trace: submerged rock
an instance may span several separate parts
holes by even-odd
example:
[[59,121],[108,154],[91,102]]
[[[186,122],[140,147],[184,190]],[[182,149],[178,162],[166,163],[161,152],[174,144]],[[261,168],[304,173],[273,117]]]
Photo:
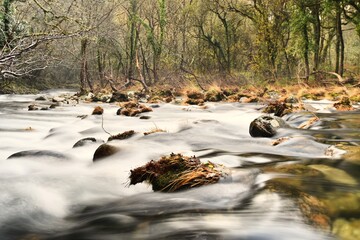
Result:
[[195,157],[187,157],[180,154],[172,154],[169,156],[165,156],[157,161],[151,161],[141,167],[131,170],[130,177],[130,185],[134,185],[141,182],[146,181],[150,183],[154,191],[172,192],[191,188],[210,184],[217,183],[221,178],[226,176],[227,174],[222,166],[209,162],[205,164],[200,162],[200,159]]
[[47,100],[44,96],[40,96],[35,99],[37,101],[46,101]]
[[28,111],[35,111],[40,109],[36,106],[36,105],[32,104],[28,106]]
[[93,162],[98,161],[107,157],[113,155],[121,150],[120,149],[120,148],[107,144],[101,144],[96,150],[93,156]]
[[13,154],[6,159],[10,159],[17,158],[34,157],[49,157],[63,160],[68,158],[67,156],[59,152],[46,150],[29,150],[27,151],[21,151]]
[[79,147],[94,143],[104,143],[104,141],[100,139],[98,139],[91,137],[87,137],[89,138],[84,138],[76,142],[73,146],[73,148]]
[[287,126],[284,120],[278,117],[264,115],[257,118],[250,123],[249,132],[252,137],[272,137],[277,134],[277,129],[281,127],[285,127]]

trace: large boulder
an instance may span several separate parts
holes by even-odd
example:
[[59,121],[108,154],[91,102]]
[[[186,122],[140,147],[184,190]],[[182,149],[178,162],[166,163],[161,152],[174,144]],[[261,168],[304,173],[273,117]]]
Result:
[[252,137],[272,137],[276,135],[278,129],[282,127],[286,127],[287,125],[284,120],[278,117],[272,116],[264,115],[257,118],[250,123],[249,132]]

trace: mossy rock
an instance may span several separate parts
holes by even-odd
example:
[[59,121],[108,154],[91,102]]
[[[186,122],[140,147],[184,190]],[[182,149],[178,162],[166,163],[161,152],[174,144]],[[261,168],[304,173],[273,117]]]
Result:
[[193,99],[204,99],[205,97],[205,96],[202,92],[194,90],[190,90],[189,92],[188,90],[186,94],[188,98]]
[[357,192],[330,192],[327,197],[324,198],[323,201],[327,207],[329,213],[331,217],[335,218],[340,217],[350,218],[355,217],[359,217],[360,215],[360,193],[359,191]]
[[360,95],[354,95],[350,97],[350,100],[353,102],[360,102]]
[[360,239],[360,220],[358,219],[354,219],[348,220],[340,218],[336,220],[333,224],[333,228],[332,233],[340,238],[340,239],[345,240],[351,240]]
[[193,157],[187,157],[180,154],[172,154],[169,156],[165,156],[157,161],[151,161],[141,167],[131,170],[130,175],[130,185],[134,185],[141,182],[146,181],[150,183],[154,191],[172,192],[191,188],[215,183],[219,181],[221,177],[225,177],[226,173],[222,170],[222,166],[211,163],[201,163],[199,158]]
[[349,97],[346,96],[344,97],[338,102],[334,103],[333,107],[334,106],[338,111],[349,111],[354,110],[354,107],[353,107],[349,98]]
[[212,89],[208,91],[205,94],[205,101],[214,102],[218,102],[223,100],[227,98],[226,97],[221,90]]

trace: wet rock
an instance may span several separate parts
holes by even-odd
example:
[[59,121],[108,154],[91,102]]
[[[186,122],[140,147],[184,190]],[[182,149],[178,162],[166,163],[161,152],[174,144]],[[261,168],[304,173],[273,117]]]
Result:
[[94,162],[98,161],[115,154],[116,153],[120,151],[120,148],[107,144],[101,144],[96,150],[93,156],[93,162]]
[[152,108],[160,108],[160,105],[158,104],[153,104],[149,106]]
[[104,111],[102,107],[98,106],[96,107],[95,107],[92,113],[92,115],[102,115]]
[[47,100],[44,96],[40,96],[35,99],[37,101],[46,101]]
[[140,116],[140,118],[138,119],[145,120],[151,119],[151,116]]
[[17,158],[38,157],[48,157],[64,160],[69,158],[65,155],[59,152],[46,150],[29,150],[27,151],[21,151],[13,154],[6,159],[10,159]]
[[349,111],[354,110],[354,107],[353,107],[349,98],[350,97],[343,97],[341,100],[341,101],[334,103],[333,107],[334,106],[338,111]]
[[32,104],[28,106],[28,111],[35,111],[40,109],[36,106],[36,105]]
[[333,224],[333,228],[332,233],[340,238],[340,239],[345,240],[351,240],[360,239],[360,220],[356,219],[348,220],[340,218],[336,220]]
[[123,140],[127,139],[131,137],[135,134],[135,131],[133,130],[129,130],[131,131],[126,131],[122,133],[120,133],[116,135],[114,135],[108,138],[108,141],[117,140]]
[[284,120],[278,117],[268,116],[264,115],[257,118],[250,123],[249,132],[252,137],[272,137],[277,134],[277,129],[278,129],[282,127],[286,127],[287,125]]
[[111,97],[110,100],[111,104],[113,102],[128,102],[129,100],[128,94],[123,93],[119,92],[114,92]]
[[157,161],[151,161],[141,167],[131,170],[130,179],[130,185],[134,185],[141,182],[146,181],[150,183],[154,191],[172,192],[191,188],[210,184],[217,183],[222,177],[226,177],[227,174],[222,166],[211,163],[210,162],[206,164],[201,163],[199,158],[182,156],[181,154],[172,154],[169,156],[165,156]]
[[76,142],[73,146],[73,148],[80,147],[90,144],[95,143],[104,143],[104,141],[100,139],[98,139],[91,137],[87,137],[89,138],[84,138]]
[[116,113],[116,115],[121,115],[122,108],[119,108]]
[[60,106],[60,104],[54,103],[56,104],[52,104],[48,107],[51,109],[53,109],[57,107],[58,106]]

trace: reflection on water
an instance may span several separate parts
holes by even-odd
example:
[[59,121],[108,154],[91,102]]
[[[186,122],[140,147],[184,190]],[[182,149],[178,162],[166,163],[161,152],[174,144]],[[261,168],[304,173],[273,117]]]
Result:
[[[70,239],[270,239],[332,239],[334,233],[347,240],[356,234],[345,230],[357,225],[360,213],[359,168],[360,159],[357,154],[342,155],[342,148],[353,151],[359,148],[360,131],[360,112],[344,113],[316,113],[321,120],[310,129],[302,130],[292,128],[282,129],[274,139],[251,138],[248,132],[249,123],[260,114],[257,105],[227,104],[209,104],[209,109],[163,104],[146,115],[151,116],[150,121],[116,115],[117,105],[104,105],[104,128],[114,134],[134,129],[138,134],[127,140],[111,142],[121,150],[114,155],[94,164],[92,160],[93,154],[101,143],[97,142],[72,149],[77,140],[87,137],[106,140],[108,136],[102,129],[102,116],[88,116],[82,119],[76,116],[90,114],[95,105],[82,103],[75,106],[65,104],[52,110],[29,112],[26,107],[37,97],[32,95],[15,96],[0,96],[0,210],[0,239],[47,239],[51,240]],[[129,170],[172,152],[199,156],[202,160],[222,164],[231,169],[231,176],[216,184],[176,193],[153,193],[149,185],[143,184],[129,187]],[[293,128],[314,115],[306,112],[288,116],[287,120]],[[281,136],[292,138],[274,147],[272,141]],[[146,136],[142,134],[156,127],[167,131]],[[17,157],[7,158],[15,153],[31,150],[33,154]],[[58,153],[66,158],[58,158]]]

